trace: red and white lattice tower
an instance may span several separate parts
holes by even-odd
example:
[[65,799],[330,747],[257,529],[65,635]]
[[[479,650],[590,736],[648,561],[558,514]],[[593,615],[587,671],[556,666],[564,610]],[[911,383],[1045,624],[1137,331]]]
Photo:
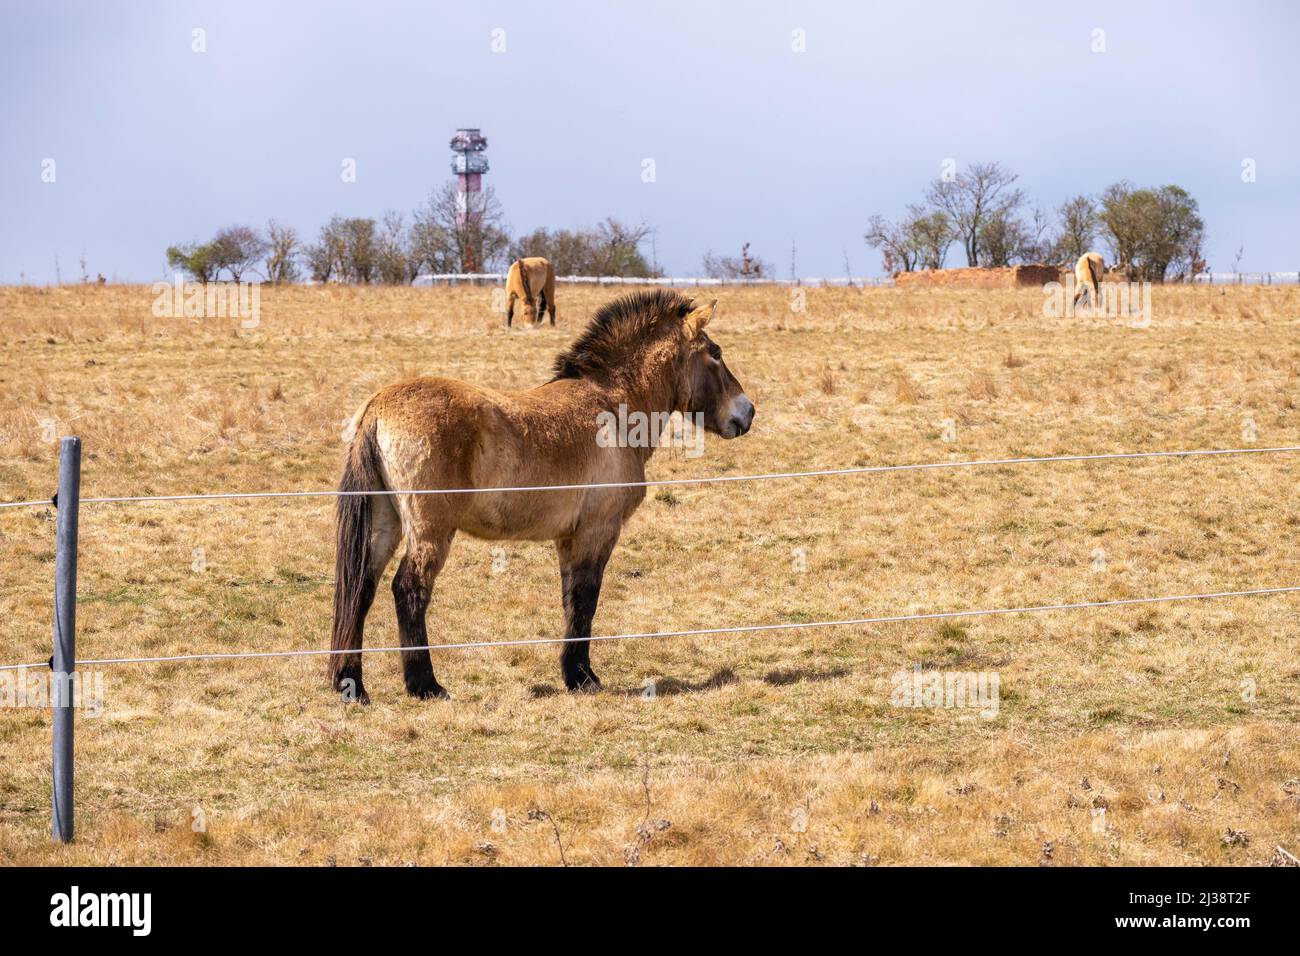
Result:
[[[466,226],[472,211],[476,216],[479,212],[476,194],[482,189],[481,177],[490,169],[485,153],[488,144],[478,128],[462,128],[457,130],[450,142],[452,152],[451,167],[458,180],[457,207],[457,223],[462,229]],[[472,243],[465,243],[462,266],[462,270],[467,273],[475,273],[479,269]]]

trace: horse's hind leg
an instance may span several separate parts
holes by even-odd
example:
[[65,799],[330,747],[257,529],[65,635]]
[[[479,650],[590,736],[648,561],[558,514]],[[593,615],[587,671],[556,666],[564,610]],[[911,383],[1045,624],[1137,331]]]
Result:
[[1073,302],[1073,306],[1077,309],[1080,302],[1086,300],[1089,306],[1095,308],[1094,304],[1096,297],[1094,288],[1089,281],[1086,281],[1078,283]]
[[[364,623],[373,602],[378,584],[397,546],[400,536],[400,524],[396,510],[387,496],[373,496],[368,500],[371,511],[371,524],[368,542],[369,563],[356,596],[355,604],[348,606],[348,615],[334,639],[334,649],[360,649],[363,643]],[[331,675],[333,687],[344,695],[345,699],[365,704],[370,702],[364,686],[361,654],[340,654],[331,656]]]
[[592,535],[581,532],[573,538],[563,539],[556,542],[560,565],[566,625],[561,664],[566,688],[570,690],[598,690],[602,684],[590,666],[590,642],[580,639],[590,637],[606,564],[618,538],[619,529],[615,528],[611,533]]
[[[416,540],[413,535],[408,537],[407,550],[400,563],[393,582],[393,591],[397,615],[400,642],[403,647],[423,648],[427,643],[426,614],[435,580],[446,561],[455,531],[428,539]],[[448,698],[448,694],[435,678],[428,649],[401,651],[406,689],[410,695],[421,698]]]

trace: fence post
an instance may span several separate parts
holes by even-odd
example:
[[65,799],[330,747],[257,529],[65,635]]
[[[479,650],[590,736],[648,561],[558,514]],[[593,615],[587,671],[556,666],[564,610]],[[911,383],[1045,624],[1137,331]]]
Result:
[[52,678],[51,700],[52,710],[52,837],[66,844],[73,839],[73,712],[72,676],[75,669],[75,616],[81,441],[76,437],[64,437],[60,446],[58,491],[55,503],[57,511],[54,616],[54,652],[51,660]]

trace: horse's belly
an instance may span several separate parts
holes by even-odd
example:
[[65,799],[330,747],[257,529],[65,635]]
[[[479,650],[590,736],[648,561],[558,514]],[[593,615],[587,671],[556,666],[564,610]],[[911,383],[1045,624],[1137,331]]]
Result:
[[620,525],[634,510],[644,495],[643,488],[588,491],[521,492],[499,494],[481,494],[459,515],[458,529],[472,536],[490,540],[553,540],[570,536],[582,525]]
[[486,494],[476,495],[476,499],[460,516],[459,529],[472,536],[490,540],[552,540],[569,535],[577,524],[582,513],[581,505],[577,495],[564,492],[519,492],[499,495]]

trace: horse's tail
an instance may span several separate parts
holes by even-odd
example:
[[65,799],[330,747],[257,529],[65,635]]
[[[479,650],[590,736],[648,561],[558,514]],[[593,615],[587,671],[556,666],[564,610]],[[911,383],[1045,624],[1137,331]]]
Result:
[[1099,292],[1104,280],[1104,261],[1098,257],[1088,259],[1088,263],[1089,273],[1095,286],[1097,286]]
[[[331,649],[337,651],[356,649],[360,645],[361,618],[370,599],[364,593],[373,591],[371,541],[372,515],[372,497],[358,492],[387,490],[376,437],[377,421],[375,415],[366,415],[369,405],[369,401],[358,413],[349,427],[351,439],[339,487],[340,494],[336,501],[336,562],[334,608]],[[356,657],[335,653],[330,658],[330,674],[336,688],[343,677],[355,669]]]

